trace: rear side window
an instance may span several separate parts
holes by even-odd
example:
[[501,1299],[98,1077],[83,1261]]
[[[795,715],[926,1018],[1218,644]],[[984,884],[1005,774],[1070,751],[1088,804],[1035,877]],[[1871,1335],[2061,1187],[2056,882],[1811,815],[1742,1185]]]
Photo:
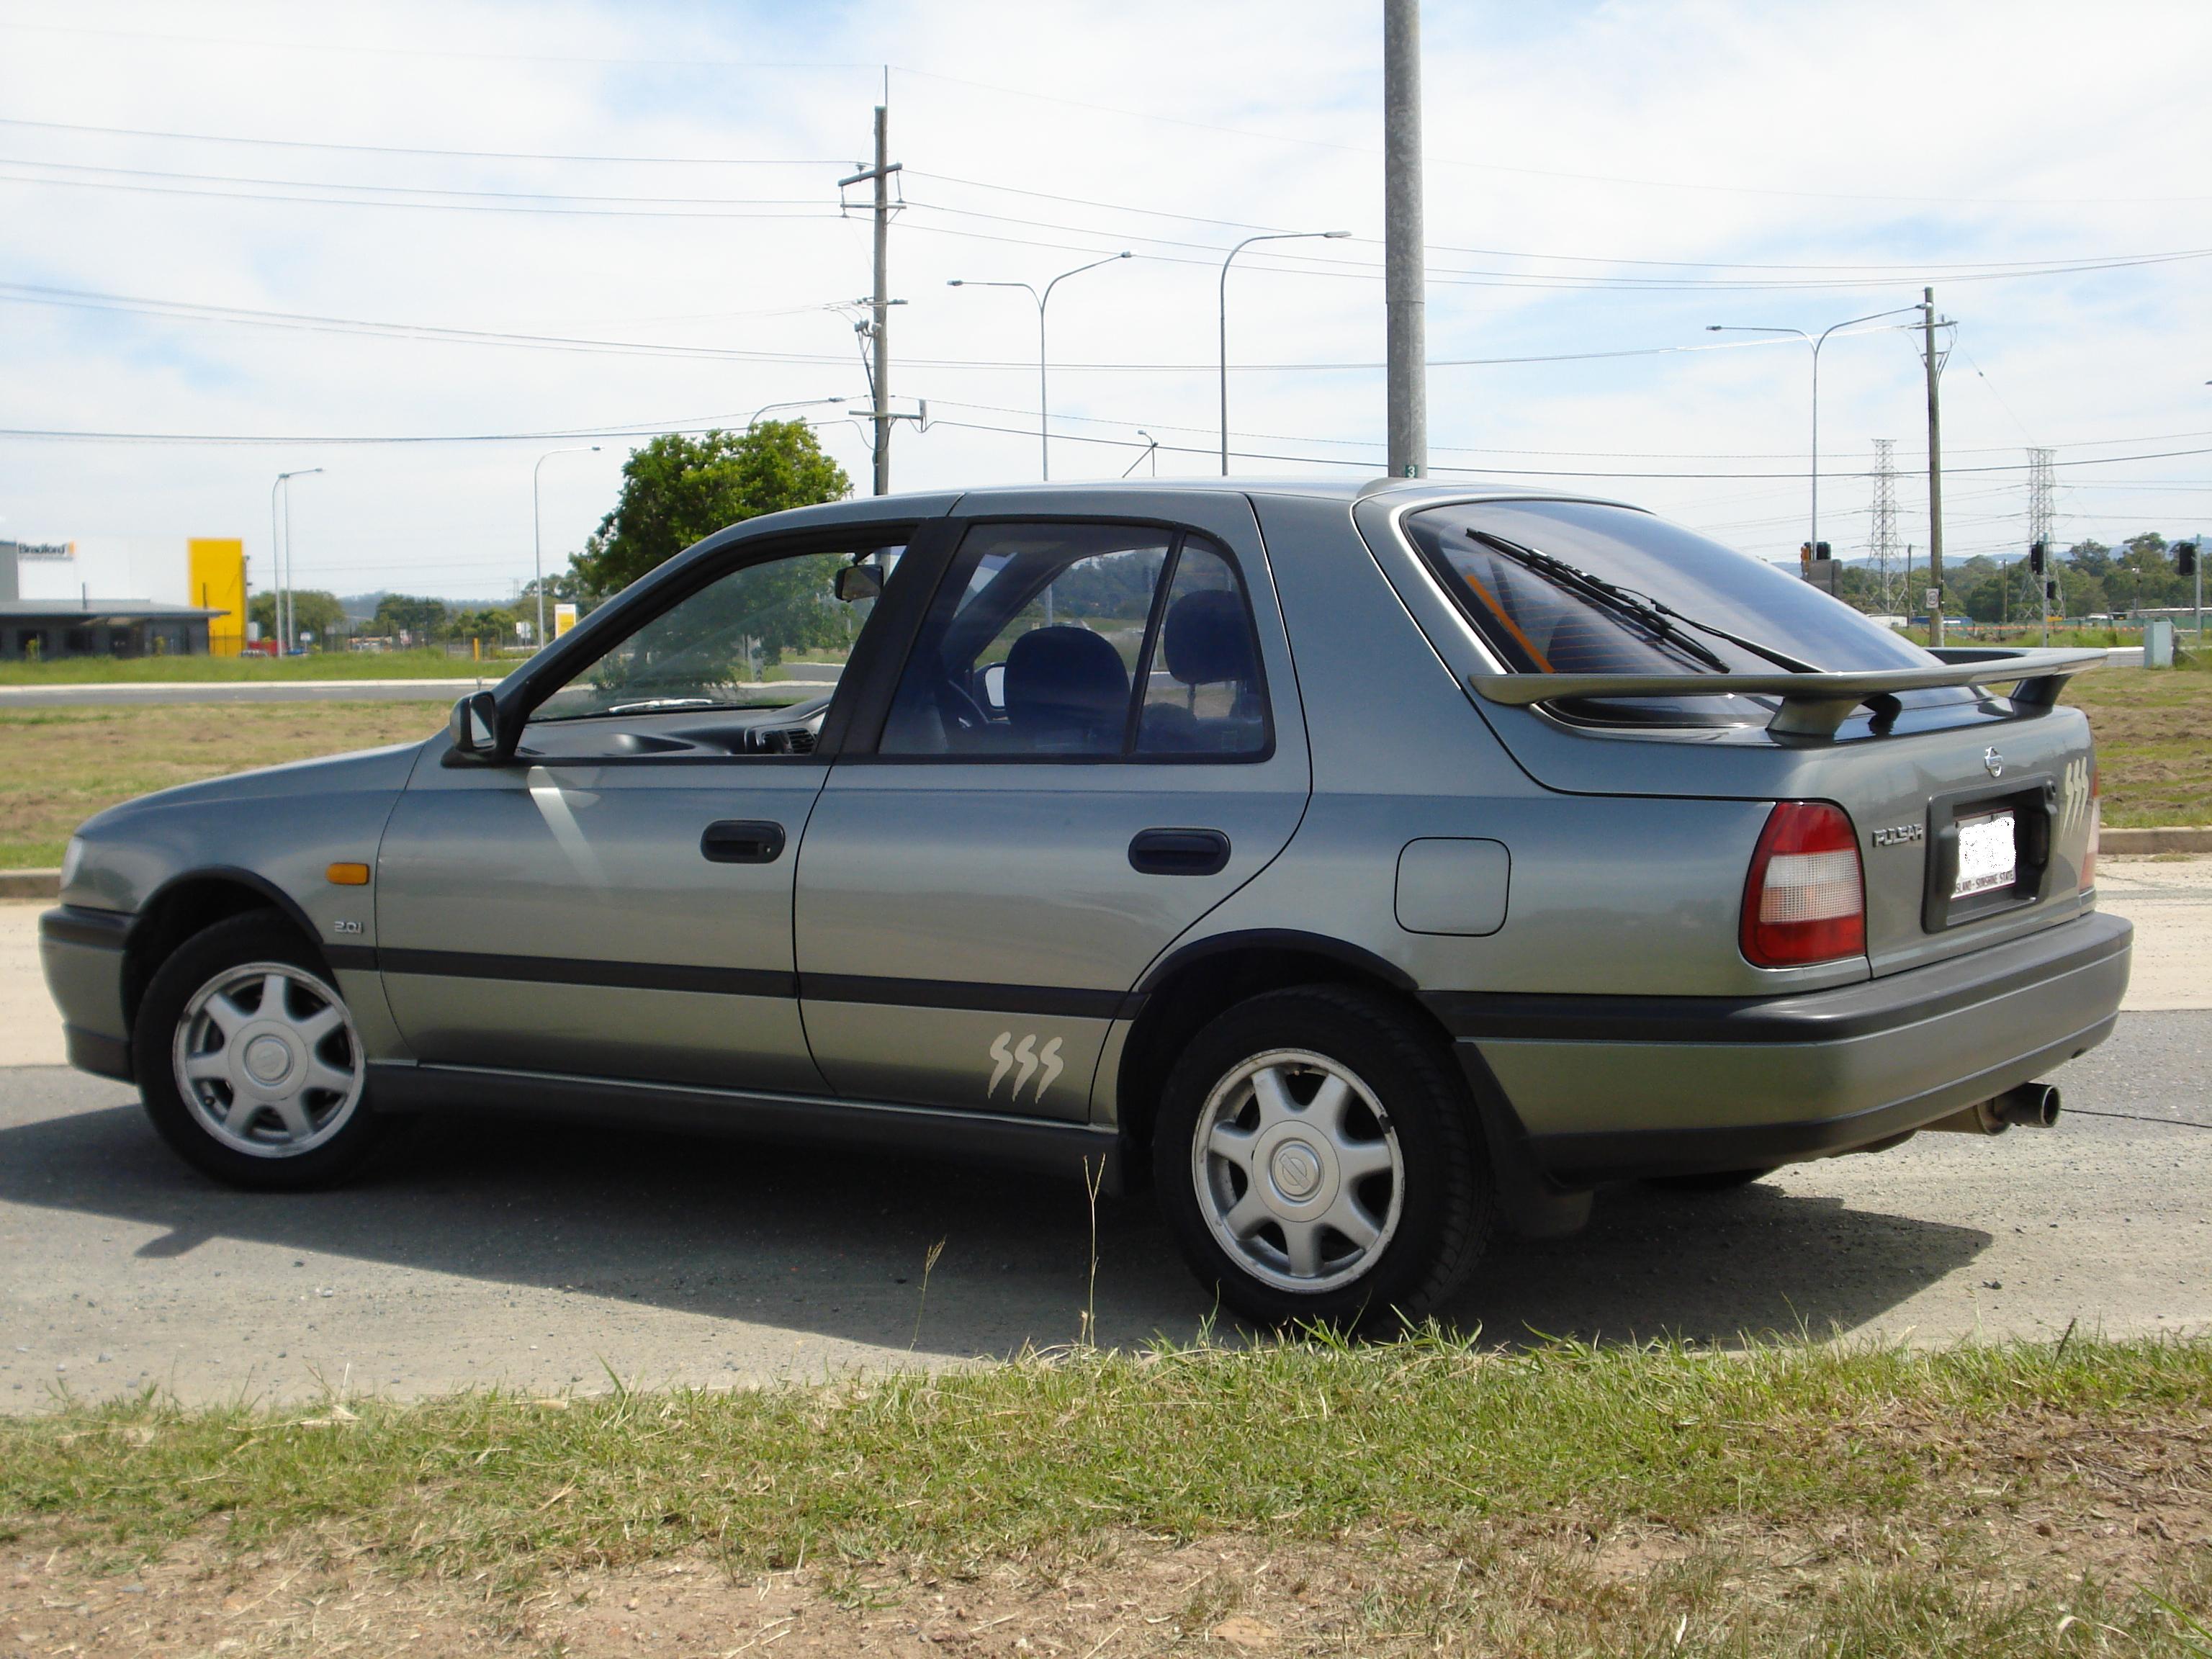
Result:
[[[1452,505],[1407,514],[1405,530],[1453,600],[1503,662],[1524,674],[1773,672],[1776,659],[1735,641],[1749,641],[1824,671],[1931,667],[1936,660],[1921,648],[1785,571],[1641,512],[1598,504],[1537,501]],[[1656,602],[1674,616],[1655,618],[1636,601]],[[1626,592],[1626,600],[1603,593],[1607,586]]]
[[994,523],[975,526],[963,538],[909,653],[878,750],[884,756],[977,758],[1175,758],[1262,756],[1270,747],[1266,703],[1249,607],[1232,562],[1202,538],[1157,526],[1058,523]]

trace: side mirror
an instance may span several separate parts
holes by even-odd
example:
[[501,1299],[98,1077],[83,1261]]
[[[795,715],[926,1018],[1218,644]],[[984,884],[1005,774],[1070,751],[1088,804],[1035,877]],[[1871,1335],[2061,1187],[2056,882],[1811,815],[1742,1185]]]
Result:
[[846,566],[837,572],[835,580],[835,596],[843,603],[851,604],[878,598],[883,591],[884,580],[882,571],[874,565],[862,563]]
[[980,678],[983,702],[988,712],[994,715],[1005,714],[1006,708],[1005,684],[1006,665],[1002,660],[988,665],[981,672]]
[[460,697],[453,706],[448,722],[453,756],[468,763],[491,763],[502,757],[498,753],[498,708],[492,693],[480,690]]

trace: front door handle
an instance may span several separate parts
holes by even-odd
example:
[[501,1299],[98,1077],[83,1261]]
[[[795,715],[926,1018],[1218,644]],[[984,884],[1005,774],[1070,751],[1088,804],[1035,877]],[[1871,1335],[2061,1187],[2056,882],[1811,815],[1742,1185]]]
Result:
[[1216,830],[1159,828],[1143,830],[1133,838],[1127,851],[1130,867],[1141,873],[1188,876],[1210,876],[1219,872],[1229,862],[1231,848],[1228,836]]
[[702,833],[700,844],[702,854],[711,862],[739,864],[768,864],[777,860],[786,843],[786,833],[781,824],[769,821],[726,820],[710,823]]

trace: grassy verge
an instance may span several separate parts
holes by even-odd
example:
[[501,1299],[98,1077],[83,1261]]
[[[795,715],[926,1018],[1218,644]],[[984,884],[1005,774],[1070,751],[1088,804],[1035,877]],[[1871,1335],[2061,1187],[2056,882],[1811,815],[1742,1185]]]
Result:
[[[168,785],[250,768],[428,735],[446,713],[437,704],[304,702],[286,704],[160,705],[0,709],[0,748],[13,763],[0,777],[0,867],[53,865],[77,823],[108,805]],[[2212,674],[2105,668],[2074,679],[2066,697],[2087,713],[2099,740],[2106,822],[2117,826],[2212,823],[2212,748],[2200,735],[2212,725]]]
[[446,711],[437,704],[416,702],[292,702],[289,703],[106,705],[29,708],[0,707],[0,750],[9,762],[0,771],[0,867],[46,867],[58,864],[68,836],[84,818],[108,805],[156,789],[246,769],[425,737],[442,724]]
[[308,1576],[399,1596],[418,1621],[431,1606],[581,1653],[608,1602],[682,1592],[727,1636],[775,1595],[778,1617],[849,1643],[872,1616],[980,1626],[975,1605],[1014,1608],[997,1626],[1146,1650],[1245,1620],[1276,1641],[1305,1626],[1298,1650],[1428,1650],[1453,1641],[1488,1651],[2190,1652],[2172,1611],[2212,1606],[2211,1344],[2080,1342],[1920,1352],[1784,1345],[1718,1356],[1667,1348],[1491,1354],[1431,1337],[1360,1350],[1322,1344],[1072,1356],[933,1377],[919,1374],[739,1393],[611,1394],[546,1401],[478,1394],[405,1407],[363,1401],[292,1412],[180,1411],[149,1401],[0,1424],[0,1537],[67,1559],[82,1586],[188,1555],[204,1577]]
[[76,685],[94,684],[211,683],[452,678],[464,679],[502,678],[523,659],[513,657],[489,658],[480,662],[448,656],[443,650],[409,650],[384,653],[331,653],[282,659],[260,657],[166,656],[129,659],[77,658],[41,662],[0,662],[0,685]]
[[2091,720],[2098,744],[2104,823],[2117,827],[2212,824],[2212,749],[2203,735],[2212,724],[2212,673],[2106,667],[2082,675],[2070,681],[2063,700],[2082,708]]

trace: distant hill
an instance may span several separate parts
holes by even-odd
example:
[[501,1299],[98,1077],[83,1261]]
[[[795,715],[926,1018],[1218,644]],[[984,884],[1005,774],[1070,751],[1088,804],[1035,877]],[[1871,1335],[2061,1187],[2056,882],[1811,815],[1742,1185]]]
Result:
[[[394,590],[380,589],[368,592],[337,596],[338,602],[349,619],[358,623],[373,620],[380,602]],[[510,598],[483,599],[447,599],[443,600],[450,611],[456,611],[508,607],[519,602]]]

